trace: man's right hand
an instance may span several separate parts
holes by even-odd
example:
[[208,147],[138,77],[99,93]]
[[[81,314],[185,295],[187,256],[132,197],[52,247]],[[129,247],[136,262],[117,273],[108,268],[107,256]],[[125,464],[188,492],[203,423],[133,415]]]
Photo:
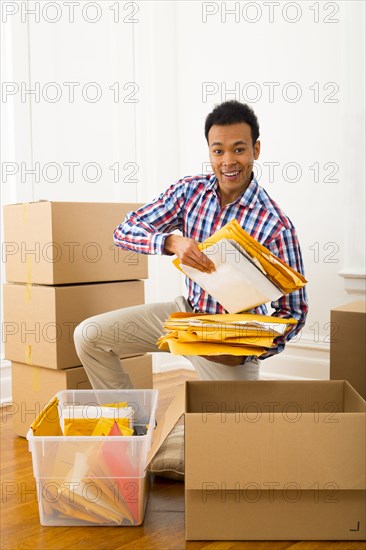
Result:
[[170,252],[176,255],[182,264],[193,267],[203,272],[209,273],[215,271],[215,266],[209,258],[198,249],[198,242],[193,239],[172,234],[165,239],[164,247],[167,252]]

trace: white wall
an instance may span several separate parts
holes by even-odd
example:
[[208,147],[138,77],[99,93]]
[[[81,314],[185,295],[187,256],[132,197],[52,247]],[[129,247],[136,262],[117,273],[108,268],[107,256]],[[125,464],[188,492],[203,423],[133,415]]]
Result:
[[[289,345],[284,354],[264,362],[262,371],[323,378],[329,375],[330,308],[365,296],[364,229],[364,121],[365,63],[364,2],[281,2],[271,14],[268,2],[179,2],[177,10],[178,32],[178,57],[179,123],[181,148],[180,173],[197,172],[208,156],[202,130],[204,117],[220,101],[233,98],[250,103],[260,120],[262,151],[259,163],[260,183],[290,217],[297,228],[302,248],[307,278],[310,309],[307,323],[297,344]],[[358,294],[350,295],[345,289],[345,283]],[[348,275],[345,281],[339,273]]]
[[[271,15],[269,2],[177,2],[169,1],[119,2],[119,22],[114,22],[116,2],[96,2],[99,12],[81,1],[73,23],[62,1],[57,11],[41,12],[39,23],[32,14],[22,13],[22,3],[34,8],[34,2],[18,2],[20,9],[3,24],[10,70],[5,79],[32,88],[40,87],[40,102],[17,93],[5,102],[9,136],[2,158],[31,168],[39,161],[41,180],[19,172],[3,184],[3,200],[8,203],[42,199],[73,201],[149,201],[181,176],[208,170],[208,154],[203,132],[204,118],[217,102],[235,97],[253,105],[261,125],[262,154],[259,160],[260,182],[294,222],[301,241],[308,283],[310,313],[300,341],[291,345],[279,357],[266,361],[262,369],[271,373],[327,378],[329,361],[329,309],[364,295],[364,107],[364,2],[346,0],[339,2],[280,2]],[[151,257],[147,301],[168,300],[184,292],[183,280],[168,258]],[[175,366],[176,358],[164,355],[155,360],[156,369]],[[66,163],[77,162],[75,181],[71,181]],[[69,88],[64,82],[75,82],[75,102],[69,101]],[[111,166],[120,166],[120,181],[115,183]],[[118,81],[120,94],[118,103],[110,87]],[[96,89],[102,92],[100,101],[91,102]],[[90,162],[99,168],[100,178],[90,183],[96,173]],[[53,92],[62,92],[61,100],[52,102]],[[278,162],[271,181],[269,165]],[[46,20],[59,15],[61,19],[53,24]],[[302,94],[298,101],[293,101],[295,91]],[[319,166],[319,182],[314,175]],[[296,168],[301,176],[295,182]],[[269,95],[271,85],[275,96]]]

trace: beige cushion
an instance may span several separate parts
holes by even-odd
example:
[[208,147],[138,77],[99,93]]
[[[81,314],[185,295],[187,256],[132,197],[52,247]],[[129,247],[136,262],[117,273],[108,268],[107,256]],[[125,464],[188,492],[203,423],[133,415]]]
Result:
[[181,424],[176,426],[169,435],[153,459],[148,469],[152,473],[159,476],[181,481],[184,481],[184,425]]

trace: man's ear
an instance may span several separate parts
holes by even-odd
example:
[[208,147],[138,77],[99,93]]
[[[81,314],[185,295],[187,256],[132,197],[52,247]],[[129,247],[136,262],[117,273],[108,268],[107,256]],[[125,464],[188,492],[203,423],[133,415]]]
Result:
[[254,160],[257,160],[259,158],[260,152],[260,148],[261,144],[259,140],[257,140],[254,145]]

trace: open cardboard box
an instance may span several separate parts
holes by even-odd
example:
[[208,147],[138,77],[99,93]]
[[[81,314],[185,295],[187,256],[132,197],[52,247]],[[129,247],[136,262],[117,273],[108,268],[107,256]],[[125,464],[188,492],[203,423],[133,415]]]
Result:
[[347,381],[289,381],[190,381],[181,387],[155,432],[152,447],[148,457],[150,461],[181,415],[185,414],[185,507],[187,540],[363,540],[366,534],[365,473],[366,402]]

